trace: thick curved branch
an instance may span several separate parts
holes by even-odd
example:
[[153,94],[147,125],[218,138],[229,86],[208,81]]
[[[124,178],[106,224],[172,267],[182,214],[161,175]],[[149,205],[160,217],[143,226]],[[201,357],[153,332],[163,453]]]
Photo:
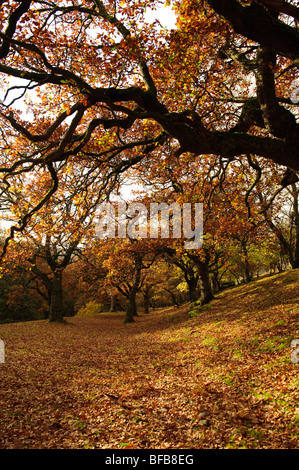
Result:
[[273,11],[277,13],[282,13],[292,17],[298,21],[299,21],[299,9],[297,6],[293,5],[288,2],[284,0],[257,0],[257,1]]
[[259,102],[257,98],[250,98],[244,103],[241,114],[237,123],[231,130],[231,132],[243,132],[247,133],[253,125],[254,125],[260,128],[265,128],[265,126],[262,113]]
[[5,37],[3,40],[2,45],[0,49],[0,59],[4,58],[8,55],[11,42],[10,40],[15,32],[17,25],[18,22],[23,14],[25,14],[29,9],[31,4],[31,0],[25,0],[20,2],[20,4],[12,14],[10,15],[7,28],[5,33]]
[[254,1],[248,6],[244,7],[236,0],[208,0],[209,5],[213,8],[215,12],[224,17],[232,26],[235,32],[264,46],[272,48],[282,55],[289,58],[294,59],[299,57],[299,34],[298,30],[287,25],[281,21],[273,17],[269,11],[262,5]]
[[194,121],[186,117],[184,113],[171,113],[173,114],[164,115],[157,119],[161,125],[171,136],[179,141],[181,148],[180,152],[190,152],[198,155],[205,154],[209,154],[220,155],[232,159],[239,155],[245,155],[249,154],[261,156],[281,165],[287,166],[295,172],[299,172],[299,142],[296,146],[293,140],[257,136],[243,132],[221,132],[217,131],[209,132],[201,123],[199,118]]
[[273,135],[280,138],[285,138],[290,136],[291,134],[299,132],[294,115],[279,104],[276,94],[275,85],[275,79],[273,70],[276,61],[276,57],[272,49],[264,48],[259,48],[257,55],[257,60],[258,66],[255,73],[256,77],[257,90],[257,94],[265,125],[268,131]]

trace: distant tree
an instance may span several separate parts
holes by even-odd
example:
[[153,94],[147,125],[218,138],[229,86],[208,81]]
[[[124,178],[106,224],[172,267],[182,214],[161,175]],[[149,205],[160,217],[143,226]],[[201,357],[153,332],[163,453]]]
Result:
[[111,285],[115,287],[127,300],[127,305],[124,323],[132,323],[137,315],[136,297],[141,288],[145,286],[147,277],[148,270],[154,263],[161,252],[159,241],[153,241],[149,239],[141,239],[129,238],[124,240],[113,240],[114,249],[111,252],[106,265],[109,270],[108,279]]
[[[49,320],[62,322],[65,312],[65,307],[63,299],[63,275],[66,268],[72,263],[78,260],[78,256],[94,233],[94,219],[99,195],[89,187],[87,192],[78,182],[75,173],[70,173],[61,167],[60,172],[61,188],[57,189],[51,200],[47,201],[37,213],[35,219],[30,219],[21,231],[14,221],[21,219],[28,209],[32,211],[42,192],[51,184],[44,171],[36,174],[34,179],[23,181],[22,194],[16,185],[11,186],[2,194],[2,198],[6,200],[11,220],[10,233],[16,232],[13,238],[8,237],[5,242],[7,255],[4,260],[5,271],[9,272],[18,269],[18,265],[26,265],[27,274],[36,288],[38,293],[47,300],[49,307]],[[20,205],[21,196],[27,204]],[[73,192],[75,196],[70,196]]]

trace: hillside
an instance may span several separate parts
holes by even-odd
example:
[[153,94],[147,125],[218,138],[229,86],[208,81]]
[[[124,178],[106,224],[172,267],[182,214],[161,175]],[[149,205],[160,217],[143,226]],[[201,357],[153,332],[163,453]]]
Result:
[[5,363],[0,365],[0,449],[109,448],[204,449],[227,448],[298,448],[299,412],[298,405],[299,365],[291,361],[291,341],[299,337],[298,317],[299,309],[299,269],[257,281],[219,293],[209,306],[198,309],[190,319],[187,313],[190,306],[186,305],[178,309],[169,308],[138,316],[135,323],[125,325],[121,314],[101,314],[91,317],[73,317],[68,324],[55,324],[42,321],[0,325],[0,337],[5,343]]

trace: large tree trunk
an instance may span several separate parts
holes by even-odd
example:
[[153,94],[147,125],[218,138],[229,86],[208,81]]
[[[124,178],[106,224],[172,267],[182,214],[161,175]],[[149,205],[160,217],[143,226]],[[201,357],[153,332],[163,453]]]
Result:
[[134,316],[137,316],[136,299],[136,295],[137,291],[133,290],[132,289],[129,296],[129,300],[126,312],[124,323],[130,323],[134,322]]
[[298,220],[298,224],[296,227],[296,233],[295,248],[295,252],[294,261],[292,267],[294,269],[298,269],[299,267],[299,222]]
[[210,280],[209,272],[208,267],[209,263],[207,259],[206,263],[199,260],[196,262],[198,269],[200,278],[201,290],[201,305],[204,305],[210,302],[213,298],[212,288]]
[[150,301],[150,287],[146,284],[143,292],[144,306],[144,313],[148,314],[149,313]]
[[245,282],[249,282],[252,280],[252,276],[250,271],[250,267],[248,253],[246,242],[242,242],[241,244],[243,256],[244,256],[244,266]]
[[62,273],[55,273],[52,281],[51,290],[50,307],[49,322],[63,322],[63,316],[64,312],[63,303],[62,277]]
[[141,271],[142,267],[141,262],[137,262],[133,282],[131,289],[129,293],[128,300],[129,300],[126,312],[124,323],[130,323],[134,322],[134,316],[137,316],[136,299],[136,295],[138,291],[139,287]]
[[215,292],[219,290],[220,290],[220,282],[218,269],[212,273],[212,280],[211,278],[212,286],[212,291]]
[[189,300],[193,303],[196,299],[197,301],[197,290],[196,290],[198,282],[198,278],[195,276],[188,278],[186,276],[186,280],[188,287]]
[[293,206],[294,212],[295,237],[295,246],[293,262],[292,264],[292,268],[295,269],[299,268],[299,204],[298,202],[299,192],[297,189],[295,184],[292,185],[292,186],[294,202]]

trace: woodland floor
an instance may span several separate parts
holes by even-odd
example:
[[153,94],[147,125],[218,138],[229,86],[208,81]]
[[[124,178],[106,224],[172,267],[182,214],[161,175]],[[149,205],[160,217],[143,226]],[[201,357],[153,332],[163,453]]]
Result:
[[291,361],[291,341],[299,337],[298,321],[299,315],[299,270],[256,281],[218,294],[209,306],[202,308],[196,317],[188,318],[186,305],[179,309],[169,308],[138,316],[134,324],[123,324],[123,314],[101,314],[91,317],[72,317],[67,324],[56,324],[40,321],[0,325],[0,337],[5,343],[5,363],[0,365],[0,449],[118,449],[122,448],[149,449],[221,449],[226,448],[273,449],[299,449],[299,402],[298,398],[299,366]]

